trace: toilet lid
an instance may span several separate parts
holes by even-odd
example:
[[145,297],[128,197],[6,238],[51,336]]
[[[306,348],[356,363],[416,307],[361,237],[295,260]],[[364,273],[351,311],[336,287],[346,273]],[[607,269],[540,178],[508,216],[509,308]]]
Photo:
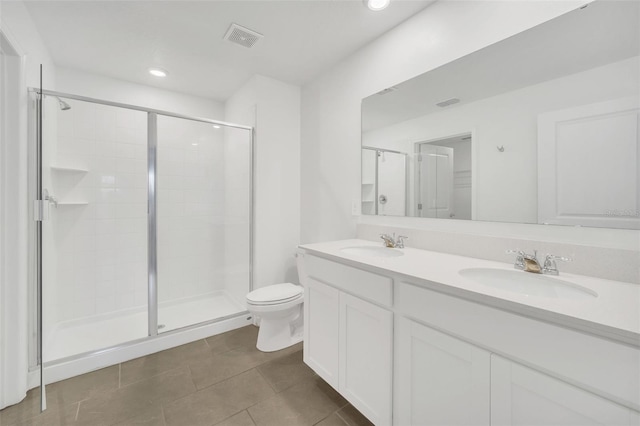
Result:
[[302,287],[291,283],[283,283],[268,286],[255,290],[247,294],[247,302],[254,304],[271,304],[285,302],[299,297],[303,292]]

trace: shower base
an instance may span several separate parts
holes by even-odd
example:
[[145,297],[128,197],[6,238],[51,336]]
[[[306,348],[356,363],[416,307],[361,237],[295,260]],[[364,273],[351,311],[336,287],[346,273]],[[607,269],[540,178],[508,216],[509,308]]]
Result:
[[[43,356],[45,363],[85,353],[116,346],[132,341],[145,338],[148,334],[148,317],[146,309],[138,309],[84,319],[68,321],[57,324],[48,332],[43,347]],[[158,315],[159,334],[204,322],[240,313],[247,310],[223,291],[193,297],[171,302],[160,303]]]

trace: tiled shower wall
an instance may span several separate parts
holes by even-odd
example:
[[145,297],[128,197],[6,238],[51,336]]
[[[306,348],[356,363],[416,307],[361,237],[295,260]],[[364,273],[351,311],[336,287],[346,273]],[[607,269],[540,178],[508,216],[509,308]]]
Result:
[[[52,220],[46,225],[52,227],[56,253],[50,256],[56,267],[55,280],[45,277],[45,285],[54,288],[51,313],[55,313],[55,322],[132,309],[145,309],[147,302],[147,113],[75,101],[67,101],[73,108],[57,112],[57,150],[51,164],[45,164],[52,174],[50,192],[58,198],[59,206],[52,210]],[[194,126],[192,122],[158,117],[158,219],[159,301],[164,302],[211,292],[223,287],[220,272],[223,246],[222,223],[224,192],[221,132],[209,125]],[[84,170],[63,170],[54,167],[70,167]]]

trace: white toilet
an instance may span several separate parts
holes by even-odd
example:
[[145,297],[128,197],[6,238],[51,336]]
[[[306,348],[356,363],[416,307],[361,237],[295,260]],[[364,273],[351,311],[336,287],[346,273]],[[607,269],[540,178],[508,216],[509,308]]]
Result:
[[303,311],[304,291],[302,286],[290,283],[281,283],[260,288],[251,292],[246,297],[247,307],[252,316],[260,318],[260,325],[256,347],[264,352],[271,352],[283,349],[302,341],[303,335]]

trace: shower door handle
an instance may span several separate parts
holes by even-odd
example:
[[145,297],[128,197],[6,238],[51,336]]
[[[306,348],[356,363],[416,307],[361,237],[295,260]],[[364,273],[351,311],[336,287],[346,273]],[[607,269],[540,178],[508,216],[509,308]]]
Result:
[[49,200],[34,200],[33,209],[33,216],[35,221],[45,221],[49,220],[49,207],[50,203]]
[[34,201],[33,209],[34,221],[45,221],[49,220],[50,214],[50,205],[53,204],[57,209],[58,203],[57,199],[53,196],[49,194],[47,189],[43,189],[43,199]]

